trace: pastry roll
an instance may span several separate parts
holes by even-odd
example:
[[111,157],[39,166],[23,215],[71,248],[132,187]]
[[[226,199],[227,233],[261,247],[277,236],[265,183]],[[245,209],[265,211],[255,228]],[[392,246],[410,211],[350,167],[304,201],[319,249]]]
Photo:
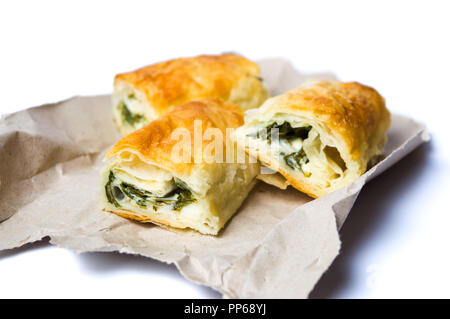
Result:
[[[238,209],[254,185],[259,171],[259,165],[256,159],[232,160],[225,160],[227,148],[237,146],[227,131],[242,125],[244,121],[243,111],[238,105],[217,99],[207,99],[191,102],[175,108],[172,111],[120,140],[106,155],[108,162],[102,173],[101,184],[104,210],[135,220],[171,226],[178,228],[192,228],[204,234],[216,234]],[[233,157],[239,153],[235,149]]]
[[234,54],[224,54],[220,55],[208,55],[186,58],[181,58],[155,64],[127,73],[119,74],[115,77],[113,99],[113,112],[115,120],[121,132],[126,135],[139,128],[144,126],[153,120],[169,112],[174,107],[193,100],[208,98],[218,98],[238,104],[244,109],[254,108],[260,106],[268,96],[268,92],[262,83],[259,68],[257,64],[241,56]]
[[[247,111],[245,117],[245,125],[236,131],[239,146],[260,160],[264,164],[276,171],[295,188],[315,198],[329,193],[352,182],[365,172],[371,162],[381,155],[387,138],[386,132],[390,125],[390,113],[386,108],[384,98],[374,89],[356,82],[346,83],[340,82],[310,81],[304,85],[281,95],[268,99],[260,108]],[[276,176],[262,175],[260,179],[275,185],[284,185]]]

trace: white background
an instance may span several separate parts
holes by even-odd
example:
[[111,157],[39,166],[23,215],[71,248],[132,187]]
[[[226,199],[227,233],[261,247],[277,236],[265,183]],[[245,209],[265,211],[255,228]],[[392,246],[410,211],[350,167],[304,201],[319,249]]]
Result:
[[[450,173],[450,120],[450,6],[448,1],[243,1],[189,1],[53,1],[6,1],[0,3],[0,113],[7,113],[76,95],[111,93],[113,76],[117,73],[134,69],[160,60],[203,53],[239,52],[252,59],[281,56],[290,59],[299,70],[306,72],[331,71],[347,82],[355,80],[375,87],[384,95],[391,111],[407,115],[427,124],[432,136],[432,142],[420,148],[365,187],[341,231],[342,245],[341,254],[313,291],[311,297],[345,298],[450,297],[450,210],[446,204],[450,197],[449,185]],[[0,253],[0,297],[111,297],[208,298],[221,296],[211,289],[188,282],[173,267],[146,258],[108,253],[90,253],[79,255],[65,249],[53,247],[44,242]]]

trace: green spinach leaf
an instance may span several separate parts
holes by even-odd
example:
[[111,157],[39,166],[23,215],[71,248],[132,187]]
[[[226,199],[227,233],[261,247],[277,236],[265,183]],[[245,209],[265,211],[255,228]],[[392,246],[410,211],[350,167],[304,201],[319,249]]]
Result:
[[[178,187],[164,196],[159,197],[148,191],[136,187],[128,183],[122,182],[120,184],[120,192],[121,196],[126,196],[137,203],[139,206],[146,207],[150,204],[155,211],[162,205],[169,205],[173,210],[177,211],[187,205],[196,201],[192,194],[191,190],[187,187],[186,183],[174,177],[174,181],[177,186]],[[114,190],[112,184],[116,178],[111,170],[110,172],[109,179],[105,187],[106,194],[108,201],[118,207],[120,206],[116,199]]]
[[272,129],[278,129],[278,135],[279,139],[292,140],[290,139],[300,138],[303,140],[308,137],[309,132],[312,128],[311,126],[299,127],[293,128],[289,122],[283,122],[282,124],[278,124],[274,122],[256,133],[256,137],[259,138],[264,137],[271,143],[273,137],[272,134]]
[[120,207],[119,203],[116,200],[112,187],[113,187],[112,185],[113,181],[114,183],[115,177],[112,171],[110,171],[108,179],[108,181],[105,185],[105,191],[108,201],[112,204],[117,207]]
[[133,126],[138,123],[142,122],[145,118],[142,114],[133,114],[128,107],[124,101],[123,101],[117,106],[120,110],[123,121],[127,123],[131,126]]
[[310,161],[309,160],[306,154],[302,148],[300,151],[289,154],[284,156],[284,161],[285,159],[286,164],[294,170],[301,170],[302,172],[302,164],[306,164]]

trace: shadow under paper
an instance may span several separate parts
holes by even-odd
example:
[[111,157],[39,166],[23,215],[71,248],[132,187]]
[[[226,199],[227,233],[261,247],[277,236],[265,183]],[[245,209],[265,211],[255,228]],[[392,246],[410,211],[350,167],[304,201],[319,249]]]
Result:
[[433,146],[431,141],[422,145],[379,176],[364,186],[340,231],[341,247],[340,253],[331,266],[324,274],[310,294],[309,298],[337,298],[339,293],[352,284],[351,267],[360,250],[373,238],[377,236],[377,232],[381,230],[389,214],[395,213],[389,207],[404,193],[420,180],[420,175],[424,173],[426,166],[430,160],[430,154]]

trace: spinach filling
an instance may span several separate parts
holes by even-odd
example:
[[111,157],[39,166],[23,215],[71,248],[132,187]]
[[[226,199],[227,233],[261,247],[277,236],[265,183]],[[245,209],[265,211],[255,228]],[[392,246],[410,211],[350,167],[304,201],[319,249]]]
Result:
[[115,178],[114,174],[110,171],[108,179],[108,181],[105,185],[105,191],[108,201],[115,206],[118,207],[120,206],[116,200],[116,197],[114,196],[112,183],[114,182]]
[[125,196],[134,201],[140,206],[143,207],[152,206],[155,211],[162,205],[169,205],[173,210],[178,211],[185,206],[196,201],[191,192],[185,183],[174,177],[174,181],[177,187],[163,197],[159,197],[150,192],[138,188],[133,185],[124,182],[120,182],[120,185],[112,186],[116,178],[111,170],[110,172],[108,181],[105,186],[105,190],[108,201],[116,207],[120,207],[120,206],[116,199],[120,200],[124,198]]
[[294,170],[302,170],[302,165],[306,164],[310,161],[309,160],[306,154],[302,148],[300,151],[289,154],[284,156],[284,161],[285,159],[286,164]]
[[282,124],[278,124],[275,122],[258,131],[255,136],[258,138],[266,138],[270,144],[272,142],[272,138],[277,136],[276,135],[272,136],[272,129],[278,129],[278,138],[288,140],[288,141],[293,139],[300,138],[303,140],[307,138],[310,131],[312,127],[311,126],[299,127],[293,128],[289,122],[283,122]]
[[[285,141],[289,143],[294,140],[300,138],[302,141],[308,138],[309,133],[312,128],[311,126],[298,127],[294,128],[291,126],[289,122],[284,122],[281,124],[274,122],[256,133],[256,138],[267,138],[269,145],[272,141],[272,138],[276,137],[276,133],[274,136],[271,132],[273,128],[278,130],[278,138]],[[287,165],[294,170],[298,170],[302,171],[302,165],[307,164],[309,160],[304,150],[300,149],[299,151],[288,154],[282,153],[283,158]]]
[[145,118],[142,114],[133,114],[130,110],[127,105],[124,101],[121,101],[119,105],[117,107],[120,111],[123,121],[124,122],[131,126],[136,126],[134,125],[141,122],[146,119]]

